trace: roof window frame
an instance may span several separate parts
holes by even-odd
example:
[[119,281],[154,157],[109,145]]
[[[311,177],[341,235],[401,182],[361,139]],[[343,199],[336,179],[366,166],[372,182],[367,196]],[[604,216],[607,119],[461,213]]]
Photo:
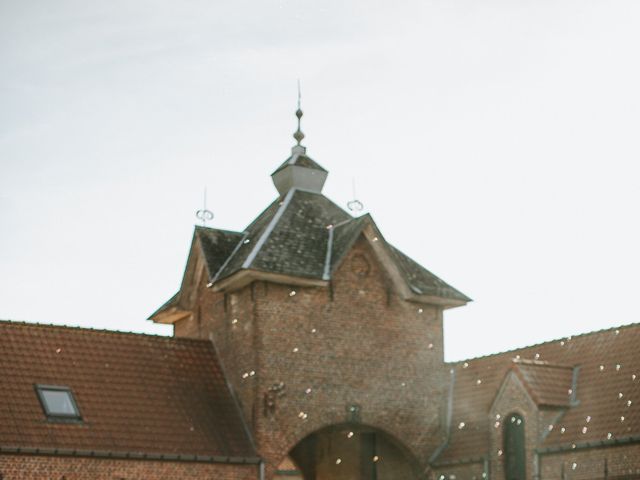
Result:
[[[79,407],[72,390],[70,387],[61,385],[35,384],[34,387],[42,408],[47,420],[59,422],[78,423],[83,421],[83,419]],[[66,393],[75,413],[71,414],[52,412],[50,409],[44,394],[44,391],[53,391]]]

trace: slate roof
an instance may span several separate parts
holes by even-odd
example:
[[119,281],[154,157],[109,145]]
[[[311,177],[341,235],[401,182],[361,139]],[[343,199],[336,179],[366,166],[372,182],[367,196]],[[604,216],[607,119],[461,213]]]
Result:
[[420,294],[424,294],[453,299],[469,302],[471,299],[454,288],[417,263],[400,251],[391,245],[389,245],[391,251],[396,260],[396,263],[401,270],[403,276],[414,292]]
[[[45,325],[0,321],[0,449],[14,448],[65,449],[86,451],[164,455],[177,454],[243,458],[251,460],[257,457],[235,401],[226,384],[221,367],[210,342],[204,341]],[[47,420],[34,389],[35,383],[71,387],[83,418],[82,423],[61,423]]]
[[225,260],[231,255],[238,244],[244,238],[242,233],[196,226],[195,230],[195,234],[198,238],[202,246],[202,249],[209,272],[213,275],[220,270]]
[[[201,227],[196,227],[196,235],[200,238],[212,283],[220,281],[242,270],[252,270],[318,280],[328,280],[367,224],[376,225],[369,215],[354,218],[322,194],[292,188],[284,197],[273,202],[241,233]],[[389,244],[380,234],[379,238],[410,288],[414,293],[430,295],[467,302],[469,298],[446,283]]]
[[[509,369],[516,366],[539,395],[547,401],[562,403],[560,398],[568,380],[568,373],[550,373],[551,369],[517,363],[513,359],[548,362],[555,365],[578,366],[576,404],[569,407],[545,438],[540,448],[587,442],[611,441],[640,434],[640,355],[637,350],[640,343],[640,324],[625,326],[548,342],[502,353],[449,364],[455,373],[451,435],[448,445],[437,459],[436,464],[486,455],[489,442],[489,432],[495,420],[488,418],[490,408]],[[567,389],[564,394],[569,397]]]
[[325,169],[312,159],[303,153],[294,153],[281,164],[272,174],[273,175],[283,169],[289,165],[295,165],[327,172],[327,170]]

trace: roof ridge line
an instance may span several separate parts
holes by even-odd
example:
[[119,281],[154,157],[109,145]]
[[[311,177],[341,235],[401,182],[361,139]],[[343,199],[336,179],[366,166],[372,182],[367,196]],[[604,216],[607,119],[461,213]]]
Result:
[[329,233],[328,232],[327,251],[325,257],[325,261],[323,275],[323,280],[329,280],[331,276],[331,265],[333,249],[334,230],[339,227],[344,226],[352,222],[357,221],[365,217],[351,217],[328,227]]
[[570,338],[572,339],[584,337],[591,335],[617,330],[624,328],[640,327],[640,322],[635,322],[628,324],[615,326],[583,333],[556,338],[538,343],[537,344],[527,345],[489,354],[466,358],[449,362],[445,362],[445,365],[455,366],[460,363],[467,362],[474,360],[479,360],[514,352],[524,349],[542,346]]
[[332,253],[334,233],[334,226],[329,226],[328,231],[327,250],[326,250],[324,267],[323,276],[323,280],[330,280],[330,270]]
[[241,268],[245,269],[250,268],[251,264],[270,235],[279,221],[290,202],[297,188],[292,188],[286,195],[282,203],[277,211],[256,243],[253,249],[242,264]]
[[197,230],[214,231],[228,233],[239,235],[240,235],[244,232],[241,232],[230,230],[216,228],[204,226],[202,225],[195,225],[195,229]]
[[23,327],[50,328],[65,330],[80,330],[89,332],[122,335],[152,338],[162,340],[200,342],[206,343],[208,340],[183,337],[178,337],[166,335],[139,332],[105,329],[73,325],[55,324],[49,323],[33,322],[21,320],[12,320],[0,319],[0,327],[3,325],[11,325]]
[[537,366],[549,367],[553,368],[564,369],[572,369],[575,367],[571,365],[567,365],[545,361],[528,359],[524,359],[520,358],[521,359],[513,359],[513,363],[518,365]]
[[345,220],[334,225],[333,225],[332,229],[338,228],[342,226],[344,226],[353,221],[356,221],[360,219],[360,218],[364,218],[364,216],[360,217],[353,217]]

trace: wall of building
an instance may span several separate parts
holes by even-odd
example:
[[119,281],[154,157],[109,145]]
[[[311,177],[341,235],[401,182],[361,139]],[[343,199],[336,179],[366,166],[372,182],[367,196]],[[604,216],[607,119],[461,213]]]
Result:
[[491,426],[490,431],[490,448],[489,453],[491,478],[495,480],[505,480],[504,461],[504,438],[505,422],[509,422],[514,414],[521,415],[524,422],[526,461],[526,472],[527,478],[533,478],[535,471],[535,460],[534,451],[541,435],[540,427],[539,412],[537,407],[520,381],[513,372],[510,372],[504,382],[489,413],[488,421]]
[[258,388],[257,405],[271,389],[283,382],[285,388],[274,396],[275,406],[272,412],[259,411],[254,413],[256,438],[259,450],[270,463],[275,463],[307,435],[328,425],[352,422],[372,426],[387,432],[405,444],[422,463],[443,439],[443,422],[448,376],[443,363],[442,313],[439,308],[406,302],[399,298],[367,241],[361,237],[333,277],[331,288],[301,288],[275,284],[259,283],[254,290],[255,308],[253,320],[258,340],[251,345],[259,350],[254,381]]
[[207,287],[208,275],[193,275],[200,280],[192,287],[196,292],[194,303],[190,308],[193,313],[190,317],[175,323],[174,336],[179,337],[210,339],[217,351],[227,378],[241,406],[245,419],[250,427],[253,423],[253,418],[258,409],[256,402],[258,395],[255,381],[257,370],[258,353],[257,346],[257,332],[255,328],[255,296],[256,284],[252,284],[230,293],[217,292]]
[[[230,382],[238,397],[261,454],[269,461],[268,472],[272,471],[293,447],[307,435],[326,426],[352,421],[382,429],[401,441],[425,465],[429,454],[442,442],[448,377],[443,360],[442,310],[438,307],[406,302],[399,297],[367,241],[361,236],[332,278],[330,287],[296,287],[258,281],[232,292],[220,293],[207,288],[205,279],[198,284],[198,300],[191,318],[175,323],[175,335],[211,339],[219,354]],[[357,412],[347,411],[351,405],[356,406]]]
[[0,455],[0,479],[5,480],[138,480],[196,479],[200,480],[214,478],[218,480],[254,480],[259,478],[259,465],[239,465],[184,462],[147,461],[104,459],[54,456]]
[[432,480],[485,480],[486,478],[484,469],[485,467],[483,462],[475,462],[469,463],[436,467],[433,469],[429,477]]
[[[609,479],[622,478],[629,479],[640,478],[640,444],[586,449],[572,450],[561,453],[540,455],[541,480],[581,480],[604,479],[605,459]],[[563,470],[565,477],[561,478]]]

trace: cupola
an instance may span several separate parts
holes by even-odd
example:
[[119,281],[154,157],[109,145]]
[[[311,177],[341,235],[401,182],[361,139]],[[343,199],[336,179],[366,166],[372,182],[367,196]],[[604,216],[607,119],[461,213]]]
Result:
[[316,193],[320,193],[326,180],[328,172],[316,162],[306,155],[306,148],[300,144],[305,135],[301,130],[300,126],[303,113],[300,107],[300,93],[298,99],[298,108],[296,112],[298,127],[293,136],[297,143],[292,149],[291,156],[276,169],[271,175],[273,182],[282,197],[290,190],[294,188],[308,191]]

